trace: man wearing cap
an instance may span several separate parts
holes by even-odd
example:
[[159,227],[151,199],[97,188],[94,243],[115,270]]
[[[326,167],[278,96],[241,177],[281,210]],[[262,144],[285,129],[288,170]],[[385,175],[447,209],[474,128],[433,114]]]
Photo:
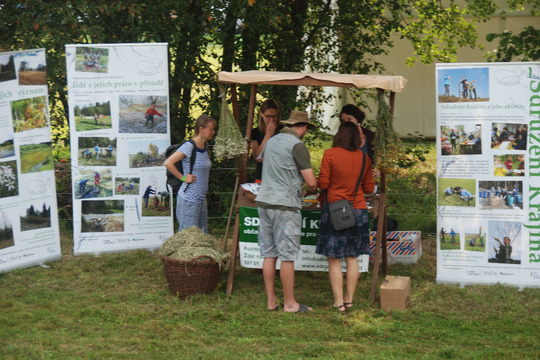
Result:
[[302,220],[301,212],[302,202],[302,182],[306,183],[308,192],[314,193],[318,185],[310,163],[310,154],[306,147],[301,141],[309,129],[313,129],[315,125],[310,122],[306,112],[296,111],[291,111],[289,119],[281,122],[286,126],[277,134],[268,140],[262,152],[264,163],[262,176],[263,180],[256,199],[260,220],[258,240],[263,258],[263,271],[264,283],[267,296],[267,309],[274,311],[280,308],[275,292],[275,280],[277,259],[281,260],[280,275],[283,288],[283,311],[288,312],[308,312],[312,309],[296,301],[294,295],[294,262],[300,249],[301,226]]

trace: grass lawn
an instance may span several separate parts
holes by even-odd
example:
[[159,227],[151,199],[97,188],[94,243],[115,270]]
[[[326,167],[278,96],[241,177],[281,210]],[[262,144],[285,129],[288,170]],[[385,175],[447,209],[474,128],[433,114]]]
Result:
[[71,256],[72,234],[62,231],[63,260],[49,263],[50,268],[34,267],[0,274],[0,305],[3,310],[0,316],[0,359],[311,359],[535,359],[538,354],[538,324],[540,320],[540,290],[501,286],[468,286],[435,284],[436,269],[435,236],[423,237],[423,257],[415,265],[391,265],[389,271],[391,275],[411,276],[411,307],[405,311],[385,312],[380,310],[379,302],[368,303],[371,275],[363,276],[356,294],[354,307],[343,316],[326,306],[333,304],[327,273],[297,272],[296,295],[298,300],[314,307],[313,313],[300,315],[267,311],[261,272],[237,268],[232,297],[225,294],[227,271],[222,274],[216,291],[208,295],[196,295],[181,301],[169,293],[160,260],[154,253],[142,250],[125,253],[75,257]]

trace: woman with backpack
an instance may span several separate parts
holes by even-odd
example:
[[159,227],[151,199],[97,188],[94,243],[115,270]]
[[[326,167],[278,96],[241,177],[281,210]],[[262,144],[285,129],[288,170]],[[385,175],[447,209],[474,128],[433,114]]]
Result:
[[[208,188],[209,176],[211,164],[207,147],[207,141],[211,140],[215,133],[216,121],[208,115],[203,114],[196,120],[195,127],[195,136],[181,145],[173,154],[164,161],[164,166],[177,178],[183,182],[178,192],[177,201],[176,214],[179,225],[178,232],[188,227],[196,226],[202,229],[206,233],[208,233],[207,216],[207,207],[206,196]],[[182,172],[175,166],[180,160],[182,163]],[[189,170],[192,156],[195,156],[192,170]]]

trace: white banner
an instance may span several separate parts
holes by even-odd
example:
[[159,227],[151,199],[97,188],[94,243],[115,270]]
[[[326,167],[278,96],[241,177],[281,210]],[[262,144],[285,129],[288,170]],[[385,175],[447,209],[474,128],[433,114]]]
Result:
[[436,69],[437,120],[438,235],[437,270],[437,283],[488,284],[499,283],[523,287],[540,287],[540,63],[476,63],[472,64],[437,64]]
[[139,248],[156,249],[173,233],[173,225],[171,197],[167,192],[165,169],[162,165],[165,158],[165,150],[170,145],[169,126],[168,71],[167,43],[147,44],[114,44],[66,45],[72,164],[74,237],[74,254],[126,251]]
[[55,183],[50,124],[48,109],[48,95],[46,73],[46,55],[44,49],[0,53],[0,216],[0,272],[41,264],[47,261],[61,258]]

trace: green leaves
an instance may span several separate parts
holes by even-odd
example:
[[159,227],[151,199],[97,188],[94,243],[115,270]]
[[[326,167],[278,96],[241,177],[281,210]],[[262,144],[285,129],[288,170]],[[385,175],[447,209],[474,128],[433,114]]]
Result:
[[486,36],[487,41],[491,42],[500,38],[498,48],[487,53],[486,58],[490,61],[510,62],[516,58],[520,61],[535,61],[540,59],[540,48],[538,45],[540,42],[540,31],[531,26],[527,26],[521,33],[515,35],[511,32],[507,31],[497,34],[491,33]]

